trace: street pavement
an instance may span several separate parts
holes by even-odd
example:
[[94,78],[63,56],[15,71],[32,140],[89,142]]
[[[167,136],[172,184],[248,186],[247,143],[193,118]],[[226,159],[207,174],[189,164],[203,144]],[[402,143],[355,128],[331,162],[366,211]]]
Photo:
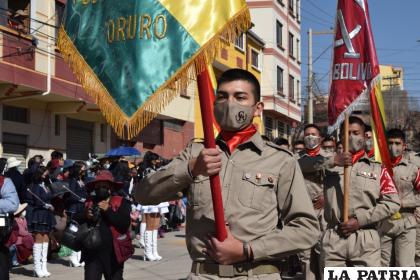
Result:
[[[142,261],[143,253],[143,249],[136,248],[134,256],[124,264],[124,280],[136,279],[137,280],[180,280],[186,278],[191,268],[191,262],[186,248],[184,231],[174,232],[166,233],[164,238],[158,240],[158,248],[159,254],[164,258],[160,261],[148,262]],[[51,260],[48,264],[48,269],[52,276],[45,279],[54,280],[65,280],[84,279],[83,268],[77,268],[69,267],[67,260],[61,259],[59,260]],[[33,280],[32,263],[18,268],[14,268],[10,275],[10,279],[15,280],[25,280],[29,279]]]

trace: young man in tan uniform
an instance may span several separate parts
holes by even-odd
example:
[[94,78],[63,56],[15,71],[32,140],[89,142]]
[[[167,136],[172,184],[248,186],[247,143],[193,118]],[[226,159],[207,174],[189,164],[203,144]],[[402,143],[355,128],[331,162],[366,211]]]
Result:
[[[418,222],[416,228],[416,245],[415,262],[416,266],[420,267],[420,207],[418,207],[415,212],[415,216],[416,216]],[[407,159],[408,161],[409,162],[415,165],[416,165],[416,167],[420,169],[420,153],[412,151],[405,151],[403,155],[403,158]]]
[[[214,112],[216,119],[222,130],[217,140],[218,149],[205,149],[202,143],[192,143],[164,169],[145,178],[136,189],[134,198],[143,204],[153,204],[174,199],[180,190],[188,194],[186,237],[188,250],[193,262],[191,273],[187,279],[219,279],[225,277],[233,279],[281,279],[280,260],[287,256],[312,247],[316,243],[319,233],[318,224],[311,202],[305,189],[304,180],[298,164],[291,153],[269,142],[263,140],[252,124],[252,117],[260,114],[263,108],[260,98],[260,87],[257,79],[247,71],[239,69],[234,69],[224,72],[219,80]],[[220,242],[213,236],[215,229],[209,175],[220,174],[223,203],[228,235],[226,241]]]
[[382,169],[380,163],[370,160],[365,153],[365,147],[364,124],[362,120],[356,117],[350,117],[349,134],[349,150],[352,155],[352,161],[350,169],[349,204],[349,218],[347,222],[342,222],[343,196],[343,175],[344,171],[342,167],[326,170],[326,175],[324,183],[325,203],[324,217],[328,224],[322,242],[321,261],[322,267],[333,266],[380,266],[380,238],[376,228],[376,223],[391,216],[399,210],[400,205],[397,191],[386,169]]
[[[312,280],[319,279],[320,275],[320,263],[319,265],[320,243],[321,239],[326,226],[325,220],[323,216],[324,208],[324,202],[323,183],[324,173],[322,169],[313,170],[313,166],[309,168],[305,169],[305,165],[302,165],[301,167],[305,180],[306,187],[317,216],[321,232],[316,245],[312,248],[301,253],[300,254],[301,259],[305,266],[305,276],[306,280]],[[300,155],[299,163],[304,162],[309,158],[312,159],[321,156],[326,158],[327,156],[321,146],[322,140],[320,129],[316,124],[307,124],[304,129],[304,138],[305,150]]]
[[405,139],[405,135],[403,131],[399,129],[392,129],[387,132],[390,153],[393,166],[393,176],[401,202],[401,209],[391,217],[380,222],[378,230],[381,236],[381,266],[392,266],[391,259],[391,255],[394,250],[395,254],[395,266],[400,267],[404,267],[415,266],[415,255],[416,229],[417,221],[414,214],[416,207],[420,207],[420,173],[418,168],[414,164],[409,163],[407,159],[403,158],[403,154],[406,147]]

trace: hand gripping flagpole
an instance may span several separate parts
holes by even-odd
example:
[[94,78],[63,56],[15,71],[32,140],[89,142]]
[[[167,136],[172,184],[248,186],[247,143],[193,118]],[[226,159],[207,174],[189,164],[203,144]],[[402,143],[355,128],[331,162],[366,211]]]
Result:
[[[209,109],[211,106],[210,94],[214,94],[209,74],[206,68],[202,73],[197,76],[197,81],[198,85],[200,106],[202,118],[204,137],[204,142],[205,148],[216,148],[213,128],[212,113]],[[210,182],[213,206],[215,222],[216,238],[220,241],[224,241],[227,236],[225,225],[223,205],[221,192],[220,179],[219,175],[218,174],[210,176]]]

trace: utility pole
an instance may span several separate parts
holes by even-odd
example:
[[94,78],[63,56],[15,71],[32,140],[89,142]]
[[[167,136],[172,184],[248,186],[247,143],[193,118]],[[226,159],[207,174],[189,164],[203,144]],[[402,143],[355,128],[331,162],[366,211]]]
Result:
[[311,28],[309,28],[308,35],[308,84],[307,88],[308,92],[308,115],[307,120],[308,124],[312,124],[313,122],[313,99],[314,101],[313,94],[313,71],[312,50],[312,35],[317,35],[334,34],[334,31],[332,30],[316,32],[313,32]]
[[313,99],[312,82],[313,84],[312,77],[313,72],[312,69],[312,30],[313,29],[309,28],[308,35],[308,117],[307,121],[309,125],[313,123]]

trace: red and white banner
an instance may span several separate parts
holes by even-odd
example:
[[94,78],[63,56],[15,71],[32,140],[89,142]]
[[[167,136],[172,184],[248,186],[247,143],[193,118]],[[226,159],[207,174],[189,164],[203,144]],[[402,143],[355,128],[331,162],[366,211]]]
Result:
[[[376,54],[376,51],[370,25],[370,19],[366,0],[338,0],[336,23],[336,32],[334,40],[333,62],[331,75],[332,79],[330,91],[328,108],[329,124],[331,125],[338,126],[344,118],[344,112],[350,113],[361,99],[365,97],[367,101],[369,97],[367,93],[370,87],[371,82],[379,75],[379,66]],[[367,94],[364,96],[360,95]]]

